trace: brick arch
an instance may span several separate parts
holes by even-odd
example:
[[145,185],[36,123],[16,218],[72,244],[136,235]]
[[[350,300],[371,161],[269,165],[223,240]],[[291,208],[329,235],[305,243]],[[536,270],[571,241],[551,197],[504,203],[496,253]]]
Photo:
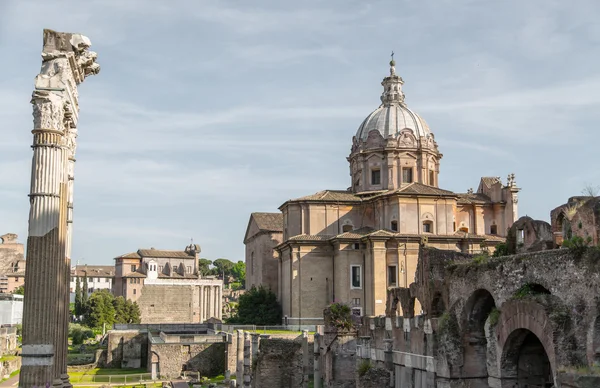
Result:
[[540,341],[544,349],[549,360],[553,376],[556,376],[556,352],[555,341],[552,330],[549,330],[552,326],[549,318],[546,313],[544,306],[534,301],[528,300],[512,300],[502,304],[500,319],[495,331],[497,338],[500,364],[499,367],[501,378],[509,378],[513,376],[507,376],[507,362],[511,360],[507,360],[512,342],[511,334],[524,329],[534,334]]
[[478,288],[471,292],[470,296],[465,302],[460,312],[461,326],[461,332],[463,348],[463,360],[462,377],[473,379],[481,384],[485,384],[488,376],[487,358],[488,350],[488,343],[485,332],[485,324],[491,312],[496,306],[496,299],[490,291],[484,288]]

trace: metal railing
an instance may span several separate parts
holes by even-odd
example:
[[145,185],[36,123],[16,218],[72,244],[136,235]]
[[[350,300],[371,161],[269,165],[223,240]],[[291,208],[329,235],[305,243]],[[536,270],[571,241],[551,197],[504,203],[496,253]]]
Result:
[[304,330],[311,332],[316,332],[316,325],[276,325],[272,326],[250,325],[230,325],[222,324],[216,326],[215,329],[223,331],[229,333],[233,333],[237,330],[242,330],[255,333],[264,334],[285,334],[288,332],[291,334],[300,332]]
[[86,385],[86,383],[103,383],[111,385],[121,384],[124,385],[133,385],[142,383],[152,381],[152,373],[142,373],[140,374],[112,375],[107,375],[87,374],[71,376],[69,381],[74,385]]

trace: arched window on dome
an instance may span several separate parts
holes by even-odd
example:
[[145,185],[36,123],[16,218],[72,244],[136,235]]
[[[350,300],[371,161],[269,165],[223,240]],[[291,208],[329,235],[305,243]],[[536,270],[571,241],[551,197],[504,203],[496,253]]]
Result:
[[354,229],[353,225],[349,224],[347,224],[342,226],[342,232],[349,232],[353,230]]

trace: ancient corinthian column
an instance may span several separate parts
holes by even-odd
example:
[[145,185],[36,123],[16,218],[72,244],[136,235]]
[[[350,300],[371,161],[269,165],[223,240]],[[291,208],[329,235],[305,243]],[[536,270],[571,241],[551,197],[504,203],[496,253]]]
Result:
[[99,73],[99,65],[95,63],[96,53],[87,50],[91,44],[88,38],[82,35],[44,30],[44,41],[41,72],[35,79],[35,87],[32,98],[34,123],[32,171],[30,193],[29,230],[27,244],[26,296],[24,302],[22,362],[19,386],[25,388],[52,385],[56,387],[70,386],[66,373],[67,335],[69,308],[69,281],[71,233],[72,184],[76,131],[79,110],[77,86],[88,76]]

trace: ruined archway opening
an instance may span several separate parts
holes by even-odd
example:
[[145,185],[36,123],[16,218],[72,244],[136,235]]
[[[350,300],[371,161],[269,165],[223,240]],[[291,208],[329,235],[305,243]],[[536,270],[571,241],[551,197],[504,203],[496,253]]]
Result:
[[511,333],[507,339],[504,349],[502,360],[502,379],[504,382],[515,381],[515,387],[541,387],[548,388],[553,386],[553,375],[550,361],[543,344],[535,334],[526,329],[517,329]]
[[488,378],[487,361],[487,341],[485,331],[485,324],[490,314],[496,307],[494,299],[490,292],[484,289],[481,289],[474,292],[465,304],[464,329],[463,344],[464,342],[464,360],[462,373],[463,377],[484,381]]
[[441,293],[437,292],[438,293],[435,293],[432,299],[430,312],[430,316],[433,318],[437,318],[441,316],[445,311],[446,310],[443,298]]

